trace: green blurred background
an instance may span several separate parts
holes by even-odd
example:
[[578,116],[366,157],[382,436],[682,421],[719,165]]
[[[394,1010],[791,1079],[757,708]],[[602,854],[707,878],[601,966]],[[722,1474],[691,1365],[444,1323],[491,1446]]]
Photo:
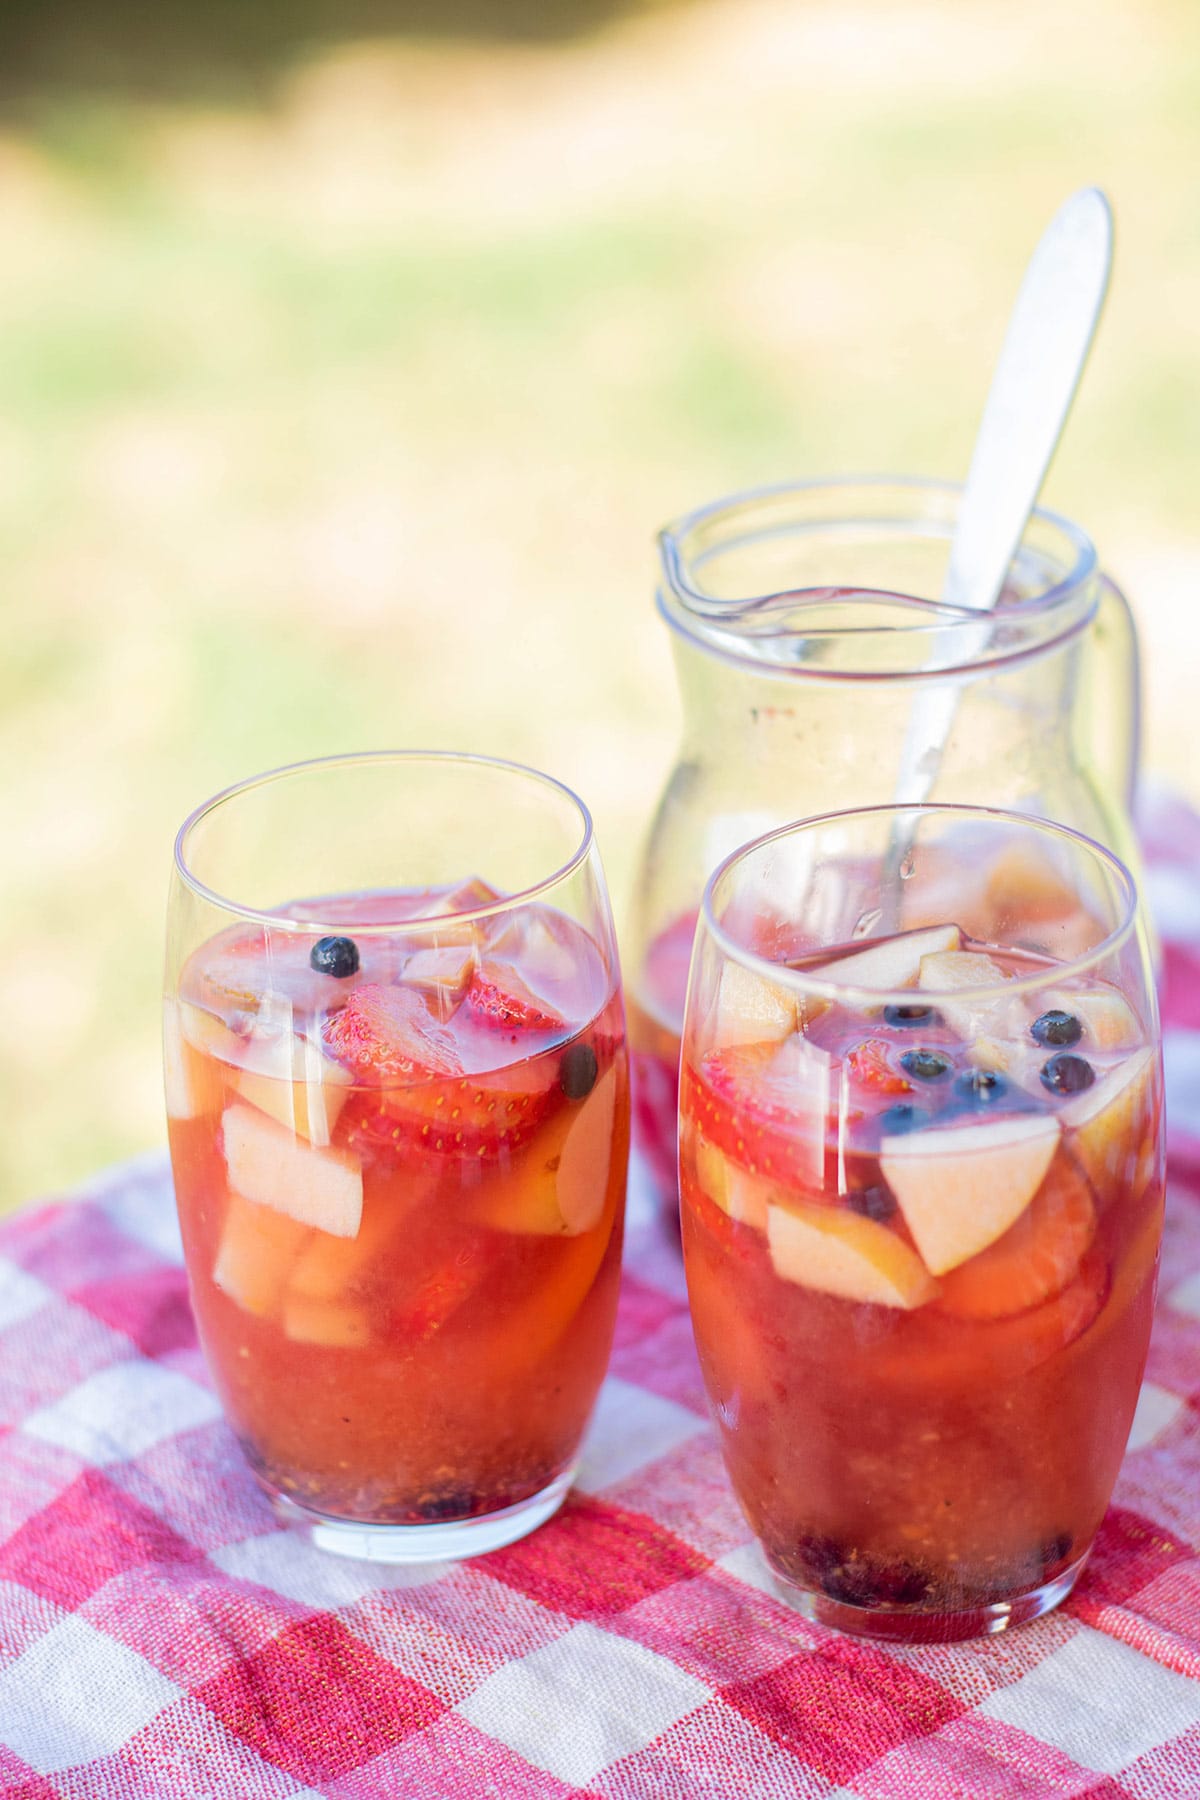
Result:
[[1108,566],[1132,593],[1148,653],[1148,763],[1200,797],[1194,735],[1200,468],[1200,9],[1190,0],[731,1],[622,6],[598,0],[276,2],[9,0],[0,23],[0,719],[5,765],[0,903],[5,955],[0,1208],[162,1140],[156,1002],[171,836],[191,805],[233,779],[304,755],[406,743],[490,749],[557,771],[592,802],[618,908],[678,724],[669,653],[651,604],[653,530],[690,504],[760,481],[850,469],[962,474],[994,357],[1025,260],[1054,207],[1077,185],[1100,182],[1118,214],[1118,262],[1106,320],[1045,497],[1093,531]]

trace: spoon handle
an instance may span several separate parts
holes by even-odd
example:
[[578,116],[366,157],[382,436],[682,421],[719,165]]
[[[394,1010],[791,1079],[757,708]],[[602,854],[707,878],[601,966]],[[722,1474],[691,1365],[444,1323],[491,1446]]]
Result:
[[[990,388],[963,493],[942,595],[944,601],[987,614],[994,607],[1040,489],[1078,385],[1107,290],[1112,251],[1112,216],[1106,197],[1094,187],[1075,192],[1059,209],[1037,245],[1019,290]],[[956,686],[931,682],[916,694],[894,796],[898,803],[918,804],[929,795],[959,706]],[[953,630],[953,665],[959,668],[985,650],[992,626],[982,619],[979,626]]]
[[1096,188],[1085,188],[1072,195],[1057,212],[1036,247],[1018,293],[987,398],[965,485],[942,600],[979,610],[994,607],[1029,515],[1035,504],[1075,394],[1107,291],[1112,253],[1112,216],[1106,197]]

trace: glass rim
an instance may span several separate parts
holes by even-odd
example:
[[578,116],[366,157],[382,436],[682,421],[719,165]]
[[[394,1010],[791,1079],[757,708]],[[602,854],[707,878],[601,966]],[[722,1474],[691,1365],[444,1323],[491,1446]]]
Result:
[[[970,804],[921,802],[852,808],[793,820],[739,846],[715,868],[705,886],[700,913],[704,927],[724,956],[777,985],[821,1000],[848,1001],[857,1007],[909,1003],[916,989],[865,986],[847,980],[831,979],[766,959],[737,940],[714,916],[714,897],[719,883],[737,864],[774,841],[835,823],[870,817],[915,818],[943,815],[1019,826],[1081,846],[1114,876],[1125,903],[1119,923],[1088,951],[1033,974],[952,990],[929,988],[918,991],[932,1003],[949,999],[974,1002],[1033,992],[1089,971],[1121,949],[1138,927],[1139,893],[1130,870],[1113,852],[1079,830],[1027,814]],[[856,948],[867,949],[886,939],[866,937],[850,948],[835,946],[848,956]]]
[[[595,839],[593,818],[586,804],[568,785],[545,772],[513,760],[471,752],[416,749],[353,751],[305,759],[270,769],[231,784],[197,805],[185,818],[174,839],[174,867],[177,877],[199,898],[229,914],[282,931],[344,935],[351,929],[356,937],[392,936],[412,931],[426,932],[499,916],[518,905],[533,902],[568,880],[589,858]],[[518,777],[561,795],[574,807],[583,829],[575,849],[559,867],[536,883],[487,903],[450,914],[421,914],[390,922],[347,925],[346,921],[322,921],[317,917],[291,918],[269,909],[255,907],[225,896],[203,882],[187,862],[187,843],[195,828],[221,807],[247,793],[287,779],[323,770],[393,764],[414,766],[422,763],[487,769]]]
[[[894,489],[961,500],[966,484],[934,477],[868,472],[823,476],[756,486],[702,504],[664,526],[656,536],[665,580],[657,589],[658,610],[671,630],[730,661],[764,673],[764,663],[733,645],[712,643],[713,632],[735,628],[743,620],[781,602],[829,599],[835,588],[829,583],[800,585],[724,599],[705,594],[687,578],[683,543],[688,534],[726,514],[793,495],[813,498],[823,492]],[[1090,536],[1070,518],[1038,505],[1029,518],[1061,533],[1073,551],[1074,561],[1067,573],[1038,596],[1023,600],[1004,615],[945,603],[939,598],[865,584],[836,584],[837,596],[907,605],[919,615],[906,622],[844,628],[814,627],[813,637],[907,637],[966,634],[983,621],[1051,618],[1100,574],[1098,554]],[[940,680],[964,668],[980,670],[1043,654],[1084,626],[1095,606],[1084,618],[1066,621],[1060,632],[1036,642],[1015,644],[934,667],[896,670],[842,670],[770,665],[765,672],[797,678],[862,682]],[[864,516],[860,523],[885,524],[904,534],[939,521],[917,514],[874,522]],[[852,516],[843,520],[801,520],[797,527],[856,523]],[[1025,543],[1028,525],[1016,550]]]

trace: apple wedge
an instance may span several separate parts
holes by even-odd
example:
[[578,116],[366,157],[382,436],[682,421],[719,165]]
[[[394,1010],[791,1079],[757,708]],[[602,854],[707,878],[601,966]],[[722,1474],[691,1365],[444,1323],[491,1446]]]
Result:
[[1156,1050],[1147,1047],[1102,1075],[1093,1085],[1067,1102],[1058,1113],[1064,1128],[1072,1133],[1071,1147],[1094,1187],[1102,1211],[1124,1192],[1140,1187],[1148,1177],[1157,1146],[1151,1130],[1155,1092]]
[[988,1247],[943,1277],[938,1300],[939,1309],[961,1317],[989,1319],[1016,1315],[1055,1297],[1071,1283],[1094,1239],[1098,1218],[1090,1184],[1069,1154],[1056,1155],[1036,1195],[1009,1230]]
[[465,995],[476,966],[476,950],[473,943],[458,946],[448,945],[438,948],[424,948],[414,951],[405,962],[403,973],[405,985],[415,988],[422,993],[431,1012],[443,1023],[450,1018]]
[[927,956],[921,962],[918,985],[921,990],[935,993],[938,1010],[953,1029],[965,1038],[983,1035],[998,1038],[1019,1036],[1025,1027],[1025,1017],[1014,995],[999,995],[983,1002],[956,998],[960,994],[967,996],[979,989],[999,987],[1009,979],[1001,964],[985,954],[977,952],[951,951]]
[[195,1119],[219,1109],[221,1094],[220,1073],[211,1061],[202,1056],[184,1036],[179,1004],[172,998],[164,1001],[163,1024],[163,1057],[166,1109],[169,1118],[177,1120]]
[[249,1044],[246,1065],[234,1076],[234,1084],[243,1098],[318,1148],[328,1147],[333,1129],[350,1090],[351,1074],[344,1066],[325,1056],[313,1040],[289,1033],[285,1038]]
[[361,1167],[356,1157],[343,1150],[317,1149],[297,1139],[291,1130],[257,1109],[240,1101],[227,1108],[222,1117],[224,1149],[230,1184],[237,1194],[337,1237],[354,1238],[360,1228],[363,1197]]
[[883,1138],[879,1166],[896,1199],[924,1263],[934,1275],[943,1275],[1003,1236],[1033,1199],[1047,1171],[1060,1137],[1059,1119],[1053,1115],[1023,1116]]
[[910,1311],[933,1298],[937,1289],[926,1267],[901,1237],[883,1225],[843,1208],[796,1202],[787,1206],[768,1204],[766,1225],[769,1250],[776,1274],[793,1283],[842,1298]]
[[233,1193],[229,1194],[213,1271],[213,1283],[250,1314],[261,1317],[274,1316],[291,1268],[311,1236],[306,1226],[273,1209]]
[[315,1300],[303,1295],[289,1295],[283,1308],[283,1327],[285,1335],[292,1341],[312,1344],[327,1348],[361,1348],[367,1344],[370,1335],[368,1315],[363,1308]]
[[603,1217],[610,1183],[618,1073],[614,1064],[601,1077],[584,1102],[563,1107],[551,1123],[536,1137],[529,1153],[503,1174],[486,1174],[481,1186],[476,1215],[494,1229],[521,1234],[575,1236],[593,1229]]
[[747,1043],[764,1042],[781,1043],[797,1029],[797,1010],[796,997],[753,971],[731,960],[722,969],[716,998],[706,1034],[707,1041],[715,1048],[737,1047]]
[[1083,1044],[1105,1051],[1125,1048],[1136,1043],[1143,1033],[1136,1013],[1122,994],[1115,988],[1096,988],[1085,990],[1050,990],[1039,998],[1041,1011],[1060,1010],[1078,1018],[1083,1026]]
[[761,1231],[766,1229],[769,1201],[780,1192],[773,1184],[752,1175],[734,1163],[697,1132],[694,1141],[696,1178],[705,1194],[734,1221],[748,1224]]
[[961,934],[957,924],[947,924],[899,934],[810,969],[812,975],[846,984],[886,991],[916,986],[923,959],[939,953],[957,951],[961,944]]

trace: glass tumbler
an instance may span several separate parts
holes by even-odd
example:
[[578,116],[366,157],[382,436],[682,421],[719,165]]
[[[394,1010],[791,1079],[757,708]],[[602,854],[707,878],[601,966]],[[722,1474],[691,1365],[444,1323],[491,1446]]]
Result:
[[689,1297],[703,1374],[733,1489],[782,1589],[811,1617],[844,1631],[905,1641],[942,1640],[995,1632],[1052,1608],[1073,1588],[1111,1497],[1133,1416],[1149,1342],[1163,1209],[1161,1062],[1156,1008],[1134,885],[1121,862],[1067,828],[971,807],[888,807],[831,815],[780,829],[735,852],[709,880],[697,934],[685,1015],[680,1112],[682,1231]]
[[193,1309],[220,1400],[248,1463],[282,1518],[331,1552],[398,1562],[464,1557],[518,1539],[553,1513],[565,1495],[610,1351],[619,1276],[630,1107],[616,941],[589,813],[568,788],[533,770],[479,757],[395,752],[299,764],[240,784],[196,809],[177,836],[166,958],[164,1053],[171,1152]]

